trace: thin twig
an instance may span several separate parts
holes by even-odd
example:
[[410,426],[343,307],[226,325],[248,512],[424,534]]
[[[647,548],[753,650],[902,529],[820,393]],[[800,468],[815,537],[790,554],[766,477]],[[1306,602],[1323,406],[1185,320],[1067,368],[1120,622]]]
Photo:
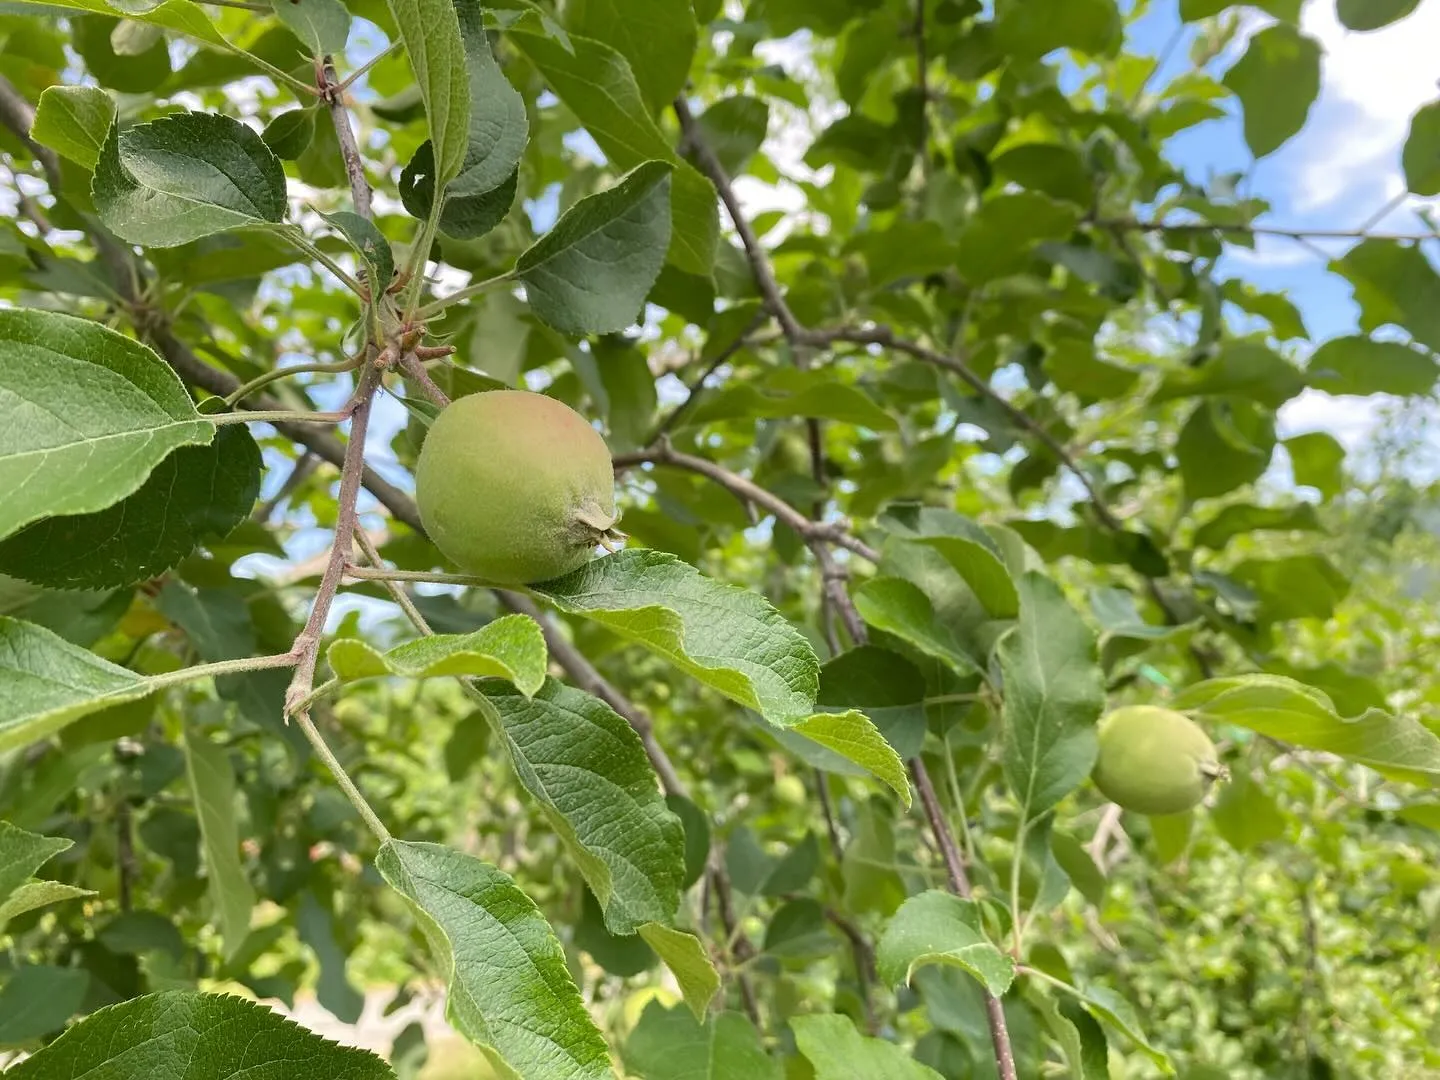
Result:
[[1149,232],[1196,232],[1233,233],[1276,237],[1297,240],[1376,240],[1398,242],[1420,242],[1435,239],[1435,233],[1375,233],[1362,228],[1340,229],[1323,229],[1245,224],[1221,224],[1209,222],[1169,222],[1119,218],[1115,219],[1094,219],[1088,223],[1102,228]]
[[652,444],[670,433],[678,423],[695,404],[698,398],[703,393],[705,381],[749,343],[749,335],[765,321],[766,315],[759,311],[746,329],[732,342],[717,354],[698,376],[687,385],[686,395],[672,411],[660,421],[645,444]]
[[[380,62],[393,54],[403,47],[403,41],[397,39],[378,52],[370,59],[350,73],[339,82],[333,85],[333,94],[341,94]],[[327,81],[335,75],[333,64],[327,72]]]
[[290,473],[272,498],[261,503],[252,514],[252,519],[261,524],[267,524],[278,508],[319,468],[320,458],[315,452],[307,449],[297,459]]
[[[400,583],[387,578],[381,584],[421,635],[431,636],[435,633],[408,593]],[[354,534],[355,540],[368,562],[377,569],[383,568],[383,561],[375,545],[364,528],[357,525]]]
[[672,105],[686,142],[700,164],[701,170],[711,179],[740,239],[765,305],[780,323],[786,338],[794,342],[804,339],[804,329],[788,307],[769,261],[740,205],[728,175],[719,160],[702,135],[695,119],[683,97],[677,97]]
[[[338,78],[332,57],[326,56],[319,66],[317,83],[321,98],[328,106],[341,151],[356,213],[367,219],[371,217],[371,190],[365,174],[363,162],[345,103],[343,87]],[[383,289],[389,282],[371,282],[372,288]]]
[[712,461],[677,450],[663,437],[657,444],[645,450],[616,456],[614,460],[617,471],[637,464],[648,463],[673,466],[703,475],[719,484],[741,500],[768,512],[780,522],[795,531],[808,544],[819,542],[841,546],[873,562],[879,562],[879,552],[850,533],[843,523],[814,521],[768,490]]
[[[788,308],[767,257],[741,209],[729,177],[703,137],[684,99],[677,98],[673,106],[684,136],[703,171],[715,185],[743,245],[762,296],[794,349],[823,345],[844,337],[807,331]],[[922,760],[918,756],[909,762],[925,807],[927,819],[938,844],[953,888],[962,896],[969,896],[969,884],[948,823],[941,811]],[[821,524],[804,519],[811,530],[796,528],[809,542],[825,578],[829,593],[856,644],[863,644],[869,635],[845,589],[841,570],[825,562],[831,555],[814,530]],[[987,1016],[1001,1080],[1017,1080],[1008,1030],[1000,1000],[986,994]],[[955,371],[956,365],[979,384],[976,390],[998,399],[1008,409],[1018,412],[961,363],[945,356],[943,365]],[[700,471],[723,483],[735,476],[707,461]],[[1067,456],[1047,433],[1043,433],[1062,460]],[[884,343],[898,348],[898,339],[886,331]],[[1027,416],[1029,430],[1039,428]],[[771,510],[782,521],[782,515],[772,505]],[[793,515],[799,513],[779,500]],[[1094,490],[1082,474],[1087,490]],[[775,498],[765,491],[766,502]]]
[[1107,527],[1115,531],[1124,531],[1124,527],[1109,508],[1096,485],[1065,447],[1038,422],[999,393],[984,379],[962,360],[909,340],[897,337],[888,326],[877,326],[870,328],[842,328],[806,332],[806,340],[812,344],[828,344],[838,341],[879,346],[894,349],[953,373],[978,393],[999,407],[1014,424],[1032,435],[1070,472],[1080,481],[1093,503],[1096,515]]
[[401,357],[400,366],[405,375],[416,383],[424,394],[435,404],[443,408],[450,404],[451,399],[433,380],[415,353],[411,352]]
[[364,465],[365,441],[374,393],[381,372],[368,366],[362,370],[346,453],[342,464],[336,524],[330,555],[306,624],[292,646],[292,652],[297,658],[296,671],[286,695],[286,714],[294,712],[311,691],[324,626],[349,558],[357,519],[356,506]]

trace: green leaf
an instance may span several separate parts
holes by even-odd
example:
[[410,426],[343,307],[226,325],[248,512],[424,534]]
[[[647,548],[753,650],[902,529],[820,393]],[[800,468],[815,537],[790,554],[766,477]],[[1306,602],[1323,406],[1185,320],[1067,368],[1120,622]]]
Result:
[[750,383],[737,383],[706,394],[699,405],[685,414],[679,427],[699,426],[721,420],[780,419],[798,417],[835,420],[876,431],[894,431],[898,426],[892,416],[883,409],[861,388],[834,381],[833,377],[819,372],[811,373],[785,369],[767,379],[763,387]]
[[275,14],[317,58],[332,54],[343,54],[350,27],[350,14],[339,0],[271,0],[271,6]]
[[910,581],[898,577],[880,576],[867,581],[852,594],[857,611],[868,625],[898,638],[926,654],[940,660],[962,676],[979,670],[978,664],[945,620],[940,619],[926,593]]
[[275,115],[265,127],[261,136],[262,140],[276,157],[285,160],[295,161],[303,156],[315,138],[319,108],[294,108]]
[[1173,701],[1173,708],[1193,713],[1197,720],[1233,724],[1300,747],[1328,752],[1365,765],[1393,779],[1430,786],[1440,786],[1440,738],[1416,720],[1371,709],[1355,718],[1341,719],[1326,693],[1279,675],[1255,674],[1203,681],[1186,689]]
[[1194,410],[1182,428],[1175,447],[1186,496],[1191,501],[1224,494],[1259,478],[1269,466],[1275,443],[1274,415],[1244,398],[1204,399]]
[[1249,284],[1238,279],[1232,279],[1222,283],[1221,294],[1224,300],[1230,302],[1244,311],[1269,321],[1274,337],[1281,340],[1307,338],[1309,334],[1298,308],[1284,294],[1261,291]]
[[880,1039],[861,1036],[848,1017],[832,1013],[795,1016],[789,1021],[798,1049],[814,1068],[816,1080],[925,1080],[941,1080],[940,1074],[910,1057],[900,1046]]
[[469,69],[456,6],[452,0],[386,0],[420,88],[428,120],[435,172],[432,183],[441,190],[460,173],[468,153],[471,100]]
[[28,832],[8,822],[0,820],[0,902],[9,899],[12,893],[24,886],[37,870],[54,856],[71,848],[74,842],[68,839],[47,837]]
[[665,803],[681,821],[685,836],[685,872],[681,884],[682,889],[687,889],[698,881],[704,872],[710,851],[710,829],[708,817],[690,800],[684,796],[676,794],[667,794]]
[[1361,330],[1370,331],[1387,324],[1399,325],[1417,341],[1433,351],[1440,350],[1440,309],[1432,301],[1440,291],[1440,278],[1420,247],[1367,238],[1330,265],[1351,282],[1354,288],[1354,298],[1361,310]]
[[732,833],[726,852],[727,865],[733,886],[741,892],[751,895],[778,897],[804,890],[813,878],[819,863],[819,848],[814,833],[807,833],[803,841],[793,847],[782,857],[772,857],[763,850],[750,830],[742,826]]
[[1064,1055],[1071,1080],[1110,1080],[1108,1061],[1108,1049],[1103,1030],[1097,1021],[1073,1000],[1057,998],[1045,993],[1031,993],[1028,997],[1046,1023]]
[[1323,432],[1314,432],[1284,440],[1284,445],[1290,458],[1296,485],[1315,487],[1326,499],[1338,495],[1344,486],[1344,448],[1333,435]]
[[111,507],[90,514],[45,518],[0,542],[0,571],[47,587],[67,589],[100,589],[126,585],[152,578],[175,566],[207,538],[222,539],[250,515],[260,488],[261,452],[241,424],[220,428],[210,445],[179,447],[157,466],[138,490]]
[[769,107],[763,100],[743,94],[734,94],[711,104],[695,119],[702,139],[719,160],[727,175],[733,178],[743,174],[754,155],[761,150],[769,125]]
[[121,130],[117,124],[111,128],[95,170],[92,197],[103,223],[124,240],[149,247],[173,247],[226,230],[283,221],[287,210],[284,168],[257,133],[231,117],[205,113],[181,113]]
[[573,0],[565,8],[567,29],[612,47],[626,59],[651,116],[668,105],[684,87],[697,43],[697,28],[689,0],[592,0]]
[[0,902],[0,932],[9,920],[27,912],[67,900],[99,895],[94,891],[81,888],[60,882],[45,880],[37,880],[23,883],[6,899]]
[[235,778],[227,751],[194,728],[187,725],[184,737],[186,771],[202,837],[209,894],[223,938],[225,956],[232,955],[248,934],[255,896],[240,860],[240,847],[235,806]]
[[1298,503],[1284,507],[1263,507],[1247,504],[1230,504],[1199,526],[1194,534],[1193,543],[1196,548],[1223,549],[1237,536],[1258,531],[1324,531],[1312,504]]
[[108,93],[96,87],[74,86],[51,86],[44,90],[39,100],[30,134],[35,141],[90,171],[94,170],[116,114],[116,105]]
[[996,655],[1004,680],[1004,751],[1002,762],[1007,781],[1019,804],[1023,822],[1045,813],[1087,778],[1094,763],[1097,745],[1094,727],[1105,704],[1103,675],[1097,661],[1096,641],[1092,632],[1069,604],[1058,586],[1038,571],[1026,571],[1017,582],[1020,599],[1020,621],[997,645]]
[[579,867],[605,913],[606,927],[614,934],[634,934],[644,923],[672,923],[679,901],[679,883],[684,871],[684,835],[679,820],[668,809],[638,735],[623,718],[598,698],[550,679],[531,698],[502,685],[482,686],[479,701],[497,736],[503,739],[522,784],[537,801]]
[[1249,39],[1245,55],[1226,72],[1223,82],[1240,100],[1244,115],[1244,136],[1252,153],[1257,159],[1273,152],[1300,131],[1319,92],[1322,54],[1318,44],[1291,25],[1280,23],[1259,31]]
[[449,985],[446,1014],[454,1029],[486,1052],[493,1064],[498,1057],[520,1076],[564,1080],[613,1080],[605,1041],[595,1026],[568,971],[563,948],[532,901],[505,874],[482,861],[438,845],[390,840],[382,846],[375,864],[386,881],[410,902]]
[[1307,371],[1314,386],[1329,393],[1363,395],[1382,393],[1404,396],[1427,394],[1434,388],[1440,369],[1431,355],[1395,341],[1382,341],[1358,335],[1333,339],[1323,344],[1312,354]]
[[[477,239],[486,235],[503,221],[513,207],[518,181],[518,169],[493,189],[476,195],[453,196],[449,194],[441,211],[440,228],[446,235],[458,239]],[[408,212],[422,219],[428,217],[433,202],[434,176],[433,153],[430,143],[426,142],[420,146],[401,175],[399,189],[402,202]]]
[[314,952],[319,966],[319,975],[316,985],[316,1000],[329,1012],[345,1024],[356,1024],[360,1019],[365,1003],[364,997],[348,980],[346,970],[346,956],[335,937],[334,918],[330,910],[322,906],[310,890],[302,894],[294,918],[295,928],[300,940]]
[[140,698],[151,692],[146,679],[71,644],[50,631],[16,619],[0,616],[0,752],[44,738],[83,716],[117,703]]
[[1375,30],[1406,17],[1418,7],[1420,0],[1337,0],[1337,15],[1341,24],[1353,31],[1368,31]]
[[123,9],[126,18],[174,31],[228,52],[242,52],[223,36],[201,7],[190,0],[168,0],[152,7],[133,4],[122,5],[109,3],[105,0],[17,0],[22,7],[60,8],[112,17]]
[[679,1008],[666,1009],[658,1000],[648,1003],[637,1024],[625,1042],[622,1054],[629,1074],[643,1080],[768,1080],[784,1080],[781,1065],[766,1054],[754,1025],[743,1014],[726,1011],[701,1021]]
[[450,676],[506,679],[528,696],[534,695],[545,681],[546,647],[538,625],[525,615],[506,615],[469,634],[437,634],[406,642],[382,654],[362,638],[342,638],[332,642],[327,655],[333,673],[343,681],[389,675],[413,679],[424,679]]
[[925,681],[919,667],[897,653],[872,645],[845,651],[821,667],[818,701],[822,706],[838,710],[858,709],[871,719],[900,757],[907,760],[920,752],[926,731]]
[[1210,812],[1211,819],[1222,838],[1238,852],[1248,852],[1268,842],[1285,837],[1287,819],[1273,798],[1251,778],[1248,768],[1242,767],[1235,772],[1229,782],[1222,785],[1219,796]]
[[721,979],[703,943],[696,935],[655,923],[647,923],[639,926],[639,934],[661,958],[674,976],[689,1009],[697,1021],[703,1020],[710,1004],[721,989]]
[[991,995],[999,997],[1009,989],[1015,974],[1014,961],[986,938],[978,904],[941,890],[929,890],[908,899],[890,920],[876,946],[876,963],[881,978],[891,986],[909,983],[913,971],[928,964],[948,964],[966,971],[984,985]]
[[[81,1008],[90,985],[90,974],[83,969],[33,965],[19,967],[0,991],[0,1049],[11,1049],[40,1039],[59,1030]],[[19,1075],[22,1070],[8,1070],[6,1076]]]
[[1433,102],[1418,110],[1413,117],[1403,152],[1402,161],[1408,189],[1415,194],[1425,196],[1440,194],[1440,102]]
[[670,237],[670,199],[672,166],[658,160],[639,165],[611,188],[580,200],[562,215],[553,228],[518,257],[514,274],[525,286],[530,306],[545,323],[562,333],[617,333],[636,322],[646,297],[659,274]]
[[1093,56],[1110,55],[1121,45],[1123,22],[1114,0],[996,0],[995,41],[1003,51],[1025,60],[1037,60],[1058,48],[1070,48]]
[[1053,858],[1070,882],[1089,902],[1098,906],[1104,902],[1106,887],[1105,876],[1087,850],[1078,840],[1066,833],[1053,832],[1050,838],[1050,847]]
[[0,410],[10,419],[0,437],[0,539],[40,517],[99,511],[137,490],[155,467],[177,447],[208,444],[215,435],[214,425],[200,417],[178,377],[150,349],[96,323],[52,312],[0,309]]
[[[474,0],[459,0],[455,7],[465,54],[470,103],[466,154],[458,175],[445,187],[446,199],[439,222],[441,232],[458,239],[475,239],[488,233],[508,212],[514,200],[518,166],[528,139],[528,120],[523,99],[507,80],[491,52],[479,3]],[[407,211],[423,220],[430,214],[435,188],[433,145],[428,141],[419,148],[401,176],[400,194]]]
[[[367,269],[367,278],[373,290],[382,290],[388,287],[394,275],[393,254],[389,242],[371,220],[349,211],[341,211],[331,214],[320,214],[323,218],[341,232],[360,256]],[[288,3],[290,0],[275,0],[279,3]]]
[[1306,382],[1304,374],[1278,354],[1258,343],[1240,342],[1227,345],[1198,367],[1185,367],[1169,374],[1151,395],[1151,402],[1156,403],[1192,396],[1241,396],[1270,408],[1277,408],[1302,391]]
[[890,785],[909,803],[909,789],[902,762],[876,729],[861,713],[815,714],[819,677],[819,661],[808,641],[759,594],[710,579],[671,555],[642,549],[629,549],[594,562],[562,578],[531,587],[565,612],[589,618],[638,643],[724,695],[759,714],[773,726],[795,730],[845,756]]
[[1019,597],[1014,583],[1002,559],[995,541],[976,525],[971,536],[937,536],[919,537],[912,541],[937,551],[973,591],[990,616],[997,619],[1015,618],[1019,613]]
[[1029,264],[1034,246],[1044,240],[1063,240],[1069,237],[1080,217],[1079,209],[1071,204],[1057,201],[1039,192],[1020,192],[989,197],[966,224],[957,241],[956,269],[970,283],[976,285],[1025,270]]
[[1082,988],[1070,988],[1084,1009],[1103,1024],[1110,1026],[1132,1043],[1167,1075],[1175,1075],[1168,1055],[1150,1042],[1144,1032],[1133,1006],[1116,992],[1108,988],[1095,985]]
[[390,1067],[370,1052],[329,1042],[263,1006],[237,997],[173,990],[134,998],[99,1010],[68,1029],[59,1039],[6,1073],[7,1080],[50,1080],[57,1077],[85,1077],[89,1080],[127,1080],[131,1078],[183,1076],[187,1080],[234,1080],[239,1077],[304,1077],[308,1080],[395,1080]]
[[651,120],[629,64],[619,52],[604,43],[574,34],[569,41],[574,51],[551,39],[519,28],[506,39],[522,51],[540,71],[554,92],[589,131],[610,163],[620,169],[633,169],[648,161],[666,161],[676,166],[670,203],[672,222],[667,260],[677,268],[709,280],[713,271],[718,231],[716,192],[708,180],[678,157],[669,138]]
[[1351,581],[1321,554],[1305,554],[1272,559],[1250,559],[1239,564],[1230,572],[1233,578],[1250,588],[1263,602],[1263,615],[1269,622],[1297,618],[1327,619],[1333,615],[1337,604],[1349,591]]
[[[1198,21],[1222,13],[1228,8],[1236,6],[1236,0],[1180,0],[1179,10],[1181,18],[1188,22]],[[1255,0],[1252,6],[1264,11],[1278,19],[1291,23],[1298,22],[1303,0]]]
[[1092,341],[1066,338],[1056,344],[1047,355],[1044,362],[1045,370],[1060,390],[1073,393],[1086,403],[1123,397],[1133,390],[1140,377],[1138,370],[1111,363],[1097,356]]

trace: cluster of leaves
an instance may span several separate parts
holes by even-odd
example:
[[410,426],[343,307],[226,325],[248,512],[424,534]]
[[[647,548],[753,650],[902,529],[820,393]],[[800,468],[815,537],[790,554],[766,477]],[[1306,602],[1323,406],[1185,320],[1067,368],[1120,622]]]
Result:
[[[569,0],[273,0],[273,5],[23,0],[0,11],[0,143],[17,213],[0,225],[0,574],[0,1048],[30,1052],[6,1076],[228,1076],[269,1066],[321,1077],[415,1076],[425,1051],[414,1027],[390,1057],[340,1049],[219,988],[287,1002],[308,987],[341,1020],[359,1019],[365,982],[445,982],[448,1019],[495,1075],[527,1077],[1022,1077],[1390,1070],[1436,1066],[1434,1003],[1417,994],[1440,891],[1433,865],[1440,722],[1415,606],[1353,575],[1400,573],[1388,542],[1419,533],[1434,500],[1420,491],[1386,521],[1364,519],[1340,443],[1324,432],[1280,439],[1277,412],[1300,393],[1416,395],[1434,392],[1440,279],[1418,241],[1360,236],[1330,268],[1353,287],[1363,332],[1314,345],[1294,304],[1216,271],[1226,245],[1252,245],[1265,206],[1229,175],[1196,182],[1165,157],[1167,139],[1237,108],[1256,158],[1299,132],[1320,89],[1321,48],[1298,27],[1299,0],[1271,0],[1258,33],[1223,1],[1180,0],[1194,64],[1178,78],[1124,47],[1127,18],[1115,0]],[[455,580],[421,528],[406,476],[438,404],[503,384],[541,388],[598,420],[616,454],[628,549],[520,596],[473,586],[411,596],[406,579]],[[1146,820],[1104,805],[1086,782],[1106,705],[1145,700],[1185,710],[1223,739],[1235,780],[1206,812]],[[1440,103],[1416,114],[1403,159],[1409,192],[1440,193]],[[1396,1020],[1345,995],[1330,964],[1376,965]],[[799,193],[804,210],[747,215],[732,181],[745,175]],[[1338,2],[1343,23],[1373,31],[1417,4]],[[366,610],[322,636],[343,573]],[[370,570],[348,565],[357,525]],[[1382,927],[1353,916],[1393,905]],[[1265,482],[1287,460],[1293,485]]]

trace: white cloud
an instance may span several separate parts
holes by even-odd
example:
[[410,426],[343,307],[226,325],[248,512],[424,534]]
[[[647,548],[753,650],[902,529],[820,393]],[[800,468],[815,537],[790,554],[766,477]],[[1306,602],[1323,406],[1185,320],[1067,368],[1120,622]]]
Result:
[[1433,44],[1440,39],[1440,4],[1421,4],[1414,14],[1380,30],[1364,33],[1350,32],[1338,22],[1333,0],[1309,0],[1302,13],[1302,28],[1324,48],[1322,93],[1295,148],[1301,153],[1292,182],[1294,210],[1303,213],[1332,208],[1360,221],[1401,190],[1399,160],[1411,117],[1419,107],[1440,97]]

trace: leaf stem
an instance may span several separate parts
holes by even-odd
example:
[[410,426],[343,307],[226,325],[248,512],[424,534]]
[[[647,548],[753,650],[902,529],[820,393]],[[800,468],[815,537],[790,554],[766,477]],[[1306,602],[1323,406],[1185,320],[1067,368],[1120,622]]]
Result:
[[[333,92],[340,93],[348,89],[351,85],[384,59],[400,50],[403,46],[403,41],[396,39],[374,56],[337,83],[333,84]],[[330,70],[330,75],[334,74],[333,65]]]
[[336,373],[351,370],[358,366],[359,360],[347,359],[330,363],[311,363],[278,368],[257,377],[242,385],[223,399],[225,405],[233,407],[238,402],[250,394],[275,381],[294,375],[310,373]]
[[330,270],[344,285],[358,296],[364,298],[368,297],[368,292],[362,284],[347,272],[333,259],[321,250],[306,237],[297,226],[285,226],[276,231],[299,250]]
[[466,286],[448,295],[419,308],[415,315],[420,321],[427,321],[444,311],[447,307],[475,296],[499,284],[512,280],[514,276],[513,270]]
[[296,724],[310,743],[316,754],[326,766],[343,792],[371,831],[382,844],[389,842],[392,838],[388,830],[333,753],[315,726],[307,711],[293,713]]
[[230,424],[256,422],[279,423],[339,423],[351,418],[352,410],[317,412],[298,410],[256,410],[209,414],[204,417],[218,426]]
[[269,669],[295,666],[296,658],[290,653],[241,658],[181,668],[173,671],[146,677],[145,681],[152,689],[161,689],[205,678]]
[[350,562],[344,568],[343,577],[366,580],[401,582],[417,582],[487,588],[494,588],[494,583],[481,578],[469,575],[424,571],[405,571],[380,567],[363,567]]
[[429,257],[445,202],[444,188],[437,186],[429,213],[426,218],[408,262],[409,281],[404,309],[404,324],[412,324],[417,318],[424,319],[419,304],[425,281],[424,270]]

